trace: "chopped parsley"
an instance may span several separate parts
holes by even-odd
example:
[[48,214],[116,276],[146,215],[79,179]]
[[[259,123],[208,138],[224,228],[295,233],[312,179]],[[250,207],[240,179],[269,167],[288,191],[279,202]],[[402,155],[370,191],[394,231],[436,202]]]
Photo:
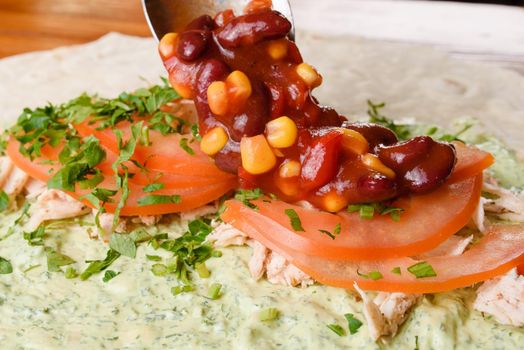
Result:
[[334,240],[336,237],[336,236],[340,234],[341,230],[341,225],[339,222],[335,227],[332,233],[327,230],[320,229],[319,231],[324,234],[325,234],[330,237],[330,238]]
[[181,203],[182,199],[180,195],[149,195],[138,199],[138,202],[137,200],[139,206],[153,205],[160,204],[177,204]]
[[367,100],[368,108],[367,114],[369,115],[369,122],[374,123],[384,126],[394,132],[400,140],[408,140],[411,136],[411,131],[409,127],[401,124],[396,124],[393,120],[389,119],[381,114],[381,110],[385,107],[385,103],[374,103],[369,100]]
[[221,295],[221,291],[222,285],[219,283],[214,283],[210,285],[207,296],[209,299],[214,300],[218,299]]
[[289,217],[291,226],[292,227],[294,231],[300,231],[304,232],[305,231],[302,225],[300,218],[294,209],[285,209],[285,214]]
[[66,255],[60,253],[49,247],[45,247],[45,251],[47,259],[47,263],[48,271],[53,272],[57,272],[61,271],[60,267],[70,265],[76,261]]
[[120,274],[120,272],[116,272],[111,270],[106,270],[104,276],[102,280],[105,284],[106,283]]
[[265,322],[272,321],[278,319],[280,315],[280,311],[278,309],[274,308],[268,308],[259,312],[258,317],[260,321]]
[[78,273],[75,269],[71,267],[67,267],[65,272],[64,274],[65,278],[70,279],[72,279],[78,277]]
[[348,205],[347,210],[350,213],[359,212],[359,216],[363,219],[369,220],[373,218],[376,212],[380,215],[387,215],[389,214],[392,220],[397,222],[400,221],[400,216],[404,209],[392,206],[389,206],[384,203],[378,202],[377,203],[361,204],[352,204]]
[[143,192],[148,193],[157,191],[162,189],[166,186],[162,183],[152,183],[147,185],[143,188]]
[[131,236],[127,234],[123,234],[113,233],[110,238],[109,244],[110,248],[123,255],[131,258],[135,258],[137,249],[136,244],[134,240]]
[[262,190],[259,188],[255,188],[257,189],[247,190],[238,190],[235,194],[234,198],[240,201],[245,205],[250,208],[254,210],[258,210],[258,206],[254,205],[256,204],[251,203],[252,200],[256,200],[260,198],[263,194]]
[[361,277],[366,279],[379,280],[383,278],[383,276],[381,272],[379,271],[372,271],[367,274],[364,274],[360,272],[357,269],[357,274]]
[[341,337],[345,335],[345,331],[344,331],[343,327],[337,324],[330,324],[326,325],[328,329],[329,329],[339,336]]
[[391,273],[399,275],[401,275],[401,268],[399,267],[394,267],[391,271]]
[[23,238],[27,241],[30,246],[42,246],[44,245],[45,231],[45,227],[41,224],[37,229],[31,232],[23,232]]
[[108,268],[114,261],[120,257],[120,253],[112,249],[109,249],[104,260],[97,260],[91,261],[89,265],[80,275],[80,280],[86,280],[93,275],[101,272]]
[[437,276],[437,275],[432,266],[428,263],[424,261],[417,263],[407,268],[408,272],[409,272],[414,275],[417,279],[422,278],[433,277]]
[[0,274],[9,274],[13,272],[13,268],[12,265],[9,260],[6,259],[2,257],[0,257]]
[[350,334],[353,334],[357,333],[358,329],[362,326],[362,322],[356,318],[355,318],[353,314],[349,313],[345,314],[344,315],[348,323],[348,327]]
[[195,153],[193,149],[188,145],[188,139],[186,138],[181,138],[179,142],[180,147],[187,153],[190,155],[194,155]]

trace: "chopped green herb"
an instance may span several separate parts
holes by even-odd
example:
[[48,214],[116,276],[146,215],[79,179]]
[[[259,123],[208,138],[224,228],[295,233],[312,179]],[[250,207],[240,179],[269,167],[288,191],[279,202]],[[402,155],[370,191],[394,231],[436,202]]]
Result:
[[334,229],[333,233],[335,234],[333,235],[339,235],[341,232],[341,223],[337,223],[337,224]]
[[238,190],[235,194],[235,199],[239,200],[240,201],[245,205],[254,210],[258,210],[258,206],[254,205],[256,204],[251,203],[252,200],[256,200],[260,198],[263,194],[262,190],[259,188],[255,188],[257,189],[247,190]]
[[274,320],[278,319],[280,315],[280,311],[278,309],[274,308],[268,308],[259,312],[259,320],[263,322],[273,321]]
[[424,261],[415,264],[407,268],[407,270],[417,278],[422,278],[433,277],[437,276],[437,275],[432,266],[428,263]]
[[199,128],[198,124],[193,124],[191,127],[191,132],[194,138],[195,139],[200,142],[201,140],[202,142],[202,138],[199,133]]
[[143,188],[143,192],[148,193],[157,191],[163,189],[165,186],[165,184],[161,183],[153,183],[149,184]]
[[120,272],[116,272],[111,270],[106,270],[104,275],[103,279],[102,279],[104,283],[106,283],[112,279],[120,274]]
[[210,273],[206,266],[207,265],[203,262],[199,262],[195,264],[195,269],[198,274],[200,278],[208,278],[210,277]]
[[210,299],[215,300],[219,298],[221,294],[221,290],[222,286],[220,283],[214,283],[210,285],[207,296]]
[[152,273],[156,276],[161,277],[166,276],[169,272],[168,268],[166,265],[162,264],[154,264],[151,269]]
[[333,233],[329,232],[330,231],[320,229],[319,231],[324,234],[325,234],[334,240],[336,237],[336,235],[339,235],[341,231],[341,225],[339,222],[335,227],[333,231]]
[[344,336],[345,334],[344,328],[337,324],[328,324],[327,327],[328,328],[332,331],[339,336]]
[[12,265],[9,260],[6,259],[2,257],[0,257],[0,274],[9,274],[13,272],[13,268]]
[[45,247],[45,251],[47,259],[47,263],[48,271],[52,272],[56,272],[61,271],[60,267],[69,265],[75,263],[75,260],[48,247]]
[[120,257],[120,253],[112,249],[109,249],[104,260],[97,260],[90,262],[90,265],[84,271],[80,276],[80,280],[86,280],[93,275],[99,273],[104,270],[111,265],[114,261]]
[[399,267],[394,267],[391,271],[391,273],[399,275],[401,275],[401,268]]
[[65,278],[70,279],[72,279],[78,277],[78,273],[75,269],[71,267],[67,267],[65,272],[64,274]]
[[373,206],[369,205],[362,205],[360,208],[359,213],[360,217],[364,219],[372,219],[374,215],[374,210]]
[[350,334],[354,334],[357,333],[358,329],[362,326],[362,322],[356,318],[355,318],[353,314],[349,313],[348,313],[344,315],[348,323],[348,327]]
[[400,140],[408,140],[411,136],[411,131],[409,127],[405,125],[396,124],[393,120],[389,119],[381,114],[381,109],[385,108],[385,103],[380,103],[376,104],[369,100],[368,101],[368,110],[367,112],[370,118],[369,120],[370,122],[382,125],[393,131]]
[[110,203],[114,201],[112,200],[114,199],[110,198],[116,195],[118,191],[101,188],[96,188],[93,190],[88,194],[81,197],[81,199],[86,199],[98,209],[100,209],[100,202],[105,203]]
[[0,190],[0,212],[4,211],[8,208],[9,204],[9,196],[2,190]]
[[26,273],[41,266],[40,264],[35,264],[37,265],[32,265],[27,268],[24,271],[23,269],[23,273]]
[[294,209],[285,209],[285,214],[289,217],[291,226],[292,226],[293,230],[297,231],[301,231],[303,232],[305,231],[302,225],[300,218]]
[[190,292],[194,290],[194,287],[190,285],[183,285],[181,286],[176,286],[171,288],[171,293],[176,296],[177,295],[183,293]]
[[191,155],[193,155],[195,154],[194,150],[190,147],[189,147],[188,143],[188,139],[186,138],[181,138],[179,144],[182,149],[187,153]]
[[349,213],[359,212],[360,217],[364,219],[372,219],[376,212],[381,215],[387,215],[389,214],[392,219],[397,222],[400,221],[400,215],[405,209],[389,206],[383,203],[377,202],[378,203],[362,204],[352,204],[348,205],[347,210]]
[[163,259],[159,256],[155,255],[146,255],[146,258],[151,261],[160,261]]
[[138,199],[138,205],[141,206],[151,205],[162,204],[177,204],[181,203],[181,196],[177,195],[149,195]]
[[327,235],[328,236],[332,239],[334,240],[336,237],[335,235],[330,232],[329,231],[320,229],[319,232],[320,232]]
[[136,244],[132,237],[127,234],[120,234],[114,233],[110,235],[109,247],[122,255],[132,258],[135,258],[136,254]]
[[379,271],[372,271],[367,274],[364,274],[360,272],[357,269],[357,274],[362,277],[366,279],[378,280],[383,278],[383,276],[381,272]]
[[29,232],[24,232],[23,234],[23,238],[27,241],[30,246],[43,246],[44,244],[45,231],[45,227],[41,225],[35,231]]

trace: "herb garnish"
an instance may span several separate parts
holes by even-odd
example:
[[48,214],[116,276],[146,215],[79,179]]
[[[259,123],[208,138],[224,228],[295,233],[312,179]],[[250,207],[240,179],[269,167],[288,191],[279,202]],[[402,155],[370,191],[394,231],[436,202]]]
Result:
[[45,251],[47,259],[47,263],[48,271],[53,272],[57,272],[61,271],[60,267],[69,265],[75,263],[75,260],[66,255],[60,253],[49,247],[45,247]]
[[336,236],[340,234],[341,230],[341,225],[339,222],[335,227],[332,233],[326,230],[320,229],[319,231],[322,233],[327,235],[334,240],[336,237]]
[[9,260],[6,259],[2,257],[0,257],[0,274],[9,274],[13,272],[13,268],[12,265]]
[[161,183],[152,183],[147,185],[143,188],[143,192],[148,193],[157,191],[163,189],[165,186],[165,184]]
[[349,313],[345,314],[344,315],[348,323],[348,328],[350,332],[350,334],[354,334],[357,333],[358,329],[362,326],[362,322],[356,318],[355,318],[353,314]]
[[265,322],[272,321],[278,319],[280,315],[280,311],[278,309],[274,308],[268,308],[261,311],[260,311],[258,316],[260,321]]
[[432,266],[428,263],[424,261],[417,263],[407,268],[407,270],[417,278],[422,278],[433,277],[437,276],[437,275]]
[[128,234],[124,234],[112,233],[110,239],[109,244],[110,248],[123,255],[131,258],[135,258],[136,254],[136,244],[132,237]]
[[0,190],[0,212],[4,211],[8,208],[9,204],[9,196],[2,190]]
[[381,272],[379,271],[372,271],[367,274],[364,274],[360,272],[357,269],[357,274],[361,277],[367,279],[378,280],[383,278],[383,276]]
[[359,212],[360,218],[369,220],[373,218],[376,211],[380,215],[387,215],[389,214],[392,220],[397,222],[400,221],[400,216],[404,209],[399,207],[389,206],[384,203],[376,202],[377,203],[363,204],[352,204],[348,205],[347,209],[348,213]]
[[64,274],[65,278],[70,279],[72,279],[78,277],[78,273],[74,268],[70,267],[68,267],[65,272]]
[[300,231],[304,232],[305,231],[302,225],[300,218],[294,209],[285,209],[285,214],[289,217],[290,221],[290,223],[294,231]]
[[258,210],[258,206],[254,205],[256,204],[251,203],[252,200],[256,200],[260,198],[263,194],[262,190],[259,188],[255,188],[257,189],[247,190],[238,190],[235,194],[234,198],[240,201],[245,205],[250,208],[254,210]]
[[181,138],[179,142],[180,147],[187,153],[190,155],[194,155],[195,154],[194,150],[190,147],[189,147],[188,143],[188,139],[186,138]]
[[181,196],[177,195],[149,195],[138,199],[138,205],[141,206],[160,204],[177,204],[181,203],[182,199]]
[[111,270],[106,270],[104,275],[103,279],[102,279],[104,283],[106,283],[120,274],[120,272],[116,272]]
[[43,246],[44,244],[43,238],[45,237],[45,227],[41,224],[37,229],[31,232],[24,232],[23,234],[23,238],[27,241],[30,246]]
[[327,327],[328,328],[336,334],[341,337],[345,335],[345,331],[344,331],[343,327],[337,324],[328,324]]
[[394,267],[391,271],[391,273],[399,275],[401,275],[401,268],[399,267]]
[[108,268],[114,261],[120,257],[120,253],[112,249],[109,249],[104,260],[99,260],[91,261],[89,266],[80,275],[80,280],[86,280],[94,274],[96,274]]
[[209,299],[214,300],[218,299],[221,295],[221,291],[222,285],[219,283],[214,283],[210,285],[207,296]]

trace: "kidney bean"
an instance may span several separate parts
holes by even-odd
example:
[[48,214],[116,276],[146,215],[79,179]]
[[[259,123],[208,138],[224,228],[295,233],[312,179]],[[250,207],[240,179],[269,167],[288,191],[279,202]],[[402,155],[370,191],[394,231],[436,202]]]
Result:
[[230,9],[218,13],[217,15],[216,15],[214,20],[216,27],[221,27],[223,26],[235,17],[234,12]]
[[402,186],[412,192],[417,193],[422,193],[427,192],[441,185],[450,175],[456,162],[456,155],[454,147],[450,144],[434,141],[431,137],[425,136],[419,136],[407,141],[391,146],[383,146],[379,147],[377,153],[382,162],[397,173],[401,175]]
[[397,143],[398,140],[395,134],[389,129],[383,126],[377,124],[369,123],[344,123],[343,127],[354,130],[362,134],[367,140],[369,144],[371,150],[375,152],[377,147],[381,145],[391,145]]
[[186,27],[185,30],[203,30],[210,31],[215,29],[216,25],[214,20],[211,16],[207,15],[203,15],[191,21]]
[[357,190],[362,199],[357,202],[352,203],[381,201],[392,198],[397,195],[397,185],[395,181],[382,174],[375,172],[373,172],[368,174],[361,176],[358,181]]
[[258,13],[235,17],[224,26],[219,28],[216,33],[217,38],[219,42],[223,47],[231,49],[243,46],[252,45],[264,40],[276,39],[285,37],[291,28],[291,23],[282,15],[274,10],[268,12]]
[[186,61],[193,61],[200,57],[204,53],[207,48],[210,37],[210,32],[201,30],[189,30],[191,31],[186,31],[180,34],[177,49],[177,53],[178,57]]
[[[218,168],[224,171],[231,173],[236,174],[241,166],[241,157],[239,151],[233,151],[230,147],[226,145],[226,147],[214,156],[215,162]],[[230,141],[227,143],[235,143]]]

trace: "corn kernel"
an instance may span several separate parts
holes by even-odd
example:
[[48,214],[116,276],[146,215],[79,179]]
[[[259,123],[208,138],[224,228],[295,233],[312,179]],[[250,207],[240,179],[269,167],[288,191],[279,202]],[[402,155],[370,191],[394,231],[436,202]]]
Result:
[[176,44],[178,36],[178,34],[176,33],[166,33],[162,38],[159,43],[159,44],[158,48],[161,56],[164,60],[168,59],[174,56],[176,51]]
[[341,141],[342,148],[345,150],[355,154],[360,155],[367,153],[369,146],[368,142],[362,134],[354,130],[348,129],[341,129],[344,134]]
[[306,63],[300,63],[296,68],[296,72],[309,87],[312,88],[318,87],[322,82],[322,78],[312,66]]
[[242,72],[237,70],[230,73],[226,80],[226,83],[228,87],[228,91],[231,97],[234,101],[238,103],[242,103],[250,97],[252,93],[252,87],[249,79],[246,74]]
[[287,55],[288,49],[288,44],[286,40],[276,40],[278,41],[273,41],[269,43],[268,48],[267,47],[269,56],[275,60],[279,60],[283,58]]
[[207,92],[208,102],[210,108],[213,113],[219,116],[223,116],[227,114],[229,102],[228,99],[226,83],[219,81],[215,81],[209,85]]
[[286,160],[286,161],[282,163],[279,169],[279,176],[283,178],[285,178],[296,177],[300,175],[301,171],[301,163],[295,160]]
[[375,155],[368,153],[360,157],[362,161],[368,168],[369,168],[383,174],[384,175],[390,178],[395,178],[396,175],[394,171],[382,163],[379,158]]
[[280,158],[285,157],[285,154],[280,150],[276,148],[272,148],[272,150],[276,157]]
[[286,179],[280,178],[275,182],[279,190],[285,195],[290,197],[294,197],[298,195],[300,191],[299,182],[293,179]]
[[279,148],[286,148],[292,146],[296,141],[298,132],[297,127],[294,121],[290,118],[286,116],[283,116],[276,119],[272,120],[266,124],[266,133],[267,139],[269,143],[272,147]]
[[333,191],[326,194],[323,198],[323,205],[325,210],[331,212],[338,212],[348,206],[348,201],[342,196]]
[[206,154],[211,156],[217,154],[225,146],[228,141],[228,136],[225,130],[221,127],[215,127],[206,133],[202,138],[200,145],[201,150]]
[[249,173],[256,175],[265,173],[273,169],[276,164],[276,157],[273,152],[264,135],[259,135],[252,137],[243,137],[241,141],[240,147],[242,163],[242,167]]

